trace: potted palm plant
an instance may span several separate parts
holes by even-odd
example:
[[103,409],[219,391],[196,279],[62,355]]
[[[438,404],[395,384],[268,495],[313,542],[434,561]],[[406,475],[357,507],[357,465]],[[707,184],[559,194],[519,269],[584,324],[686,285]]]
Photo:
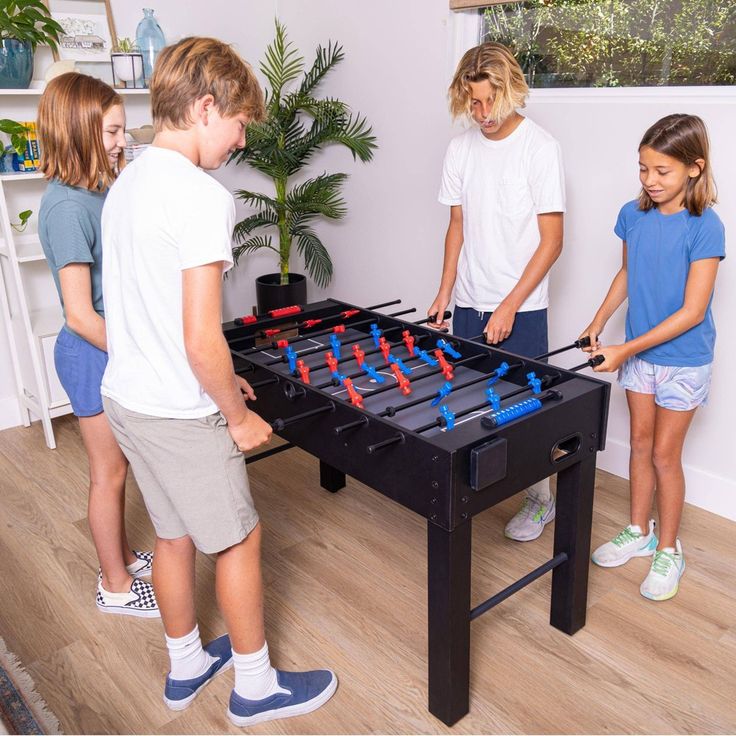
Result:
[[321,217],[337,220],[346,214],[346,204],[341,194],[341,188],[348,175],[341,173],[323,173],[292,185],[291,180],[307,165],[318,150],[330,144],[345,145],[355,158],[365,162],[370,161],[377,146],[370,126],[360,114],[353,114],[345,103],[333,98],[318,99],[315,95],[316,89],[325,76],[344,58],[342,47],[331,41],[326,48],[318,46],[313,64],[305,74],[303,58],[288,40],[285,27],[277,21],[275,38],[268,48],[260,68],[268,83],[266,91],[266,121],[248,126],[245,147],[234,154],[232,160],[249,165],[272,179],[274,190],[268,194],[242,190],[236,191],[236,197],[258,210],[236,224],[234,231],[235,246],[233,252],[235,263],[242,255],[266,248],[278,255],[279,272],[262,276],[256,280],[258,312],[306,302],[306,281],[304,275],[291,272],[290,261],[293,244],[303,260],[306,271],[318,286],[325,287],[332,278],[333,266],[329,253],[312,225]]
[[38,44],[44,44],[56,49],[59,37],[63,32],[62,27],[52,18],[48,9],[42,0],[0,0],[0,88],[11,88],[15,89],[28,88],[32,79],[34,52]]

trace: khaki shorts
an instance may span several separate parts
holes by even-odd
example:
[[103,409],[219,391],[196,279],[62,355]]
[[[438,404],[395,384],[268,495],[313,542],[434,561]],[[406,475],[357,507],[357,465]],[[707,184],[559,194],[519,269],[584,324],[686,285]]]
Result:
[[237,448],[228,431],[226,421],[220,412],[198,419],[176,419],[151,416],[129,410],[103,395],[103,406],[115,436],[130,463],[157,535],[163,539],[174,539],[189,535],[197,549],[208,554],[223,551],[246,538],[259,521],[250,492],[243,454]]

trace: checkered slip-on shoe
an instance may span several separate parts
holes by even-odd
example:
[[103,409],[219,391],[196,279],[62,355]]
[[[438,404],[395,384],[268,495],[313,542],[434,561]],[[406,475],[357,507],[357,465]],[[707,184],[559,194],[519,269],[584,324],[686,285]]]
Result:
[[96,605],[101,612],[152,618],[160,618],[160,612],[151,583],[138,579],[134,579],[129,592],[124,599],[118,594],[108,594],[102,587],[101,583],[98,583],[96,599]]
[[[133,578],[138,578],[150,576],[152,571],[153,552],[132,550],[133,554],[137,559],[125,567],[127,571]],[[98,568],[98,583],[102,578],[102,573],[101,568]]]
[[152,571],[153,552],[146,551],[132,550],[133,555],[137,558],[134,562],[126,566],[127,571],[135,578],[150,576]]
[[248,726],[267,721],[305,714],[316,710],[331,698],[337,687],[337,678],[331,670],[319,670],[304,672],[285,672],[277,670],[277,683],[286,693],[278,693],[261,700],[248,700],[240,696],[233,690],[229,701],[228,716],[232,723],[239,727]]
[[167,675],[163,699],[166,705],[172,710],[178,711],[186,709],[202,689],[218,675],[232,667],[233,663],[231,645],[229,637],[226,633],[203,647],[206,652],[216,659],[203,674],[198,677],[186,680],[175,680]]

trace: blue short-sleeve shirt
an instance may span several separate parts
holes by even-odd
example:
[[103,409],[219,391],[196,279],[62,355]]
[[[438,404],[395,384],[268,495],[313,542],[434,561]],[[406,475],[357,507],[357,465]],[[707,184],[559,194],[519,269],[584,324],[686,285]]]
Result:
[[102,290],[102,259],[101,214],[107,192],[97,192],[64,184],[54,179],[48,185],[41,202],[39,213],[39,237],[56,285],[62,307],[64,303],[59,278],[59,270],[72,263],[89,263],[90,269],[93,309],[104,318],[104,310]]
[[[697,260],[715,257],[723,259],[725,255],[725,231],[721,220],[712,208],[707,208],[701,216],[692,216],[687,209],[671,215],[661,214],[657,208],[641,211],[636,200],[627,203],[621,208],[615,227],[615,234],[627,243],[627,264],[628,310],[626,321],[626,341],[631,340],[651,330],[683,306],[687,280],[691,263]],[[704,320],[683,334],[640,353],[639,357],[655,365],[672,366],[701,366],[713,361],[716,330],[711,308],[711,296]]]

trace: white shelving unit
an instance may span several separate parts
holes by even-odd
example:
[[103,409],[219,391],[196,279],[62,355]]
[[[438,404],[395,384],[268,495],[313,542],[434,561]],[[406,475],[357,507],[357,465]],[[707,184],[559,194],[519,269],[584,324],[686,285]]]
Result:
[[[36,172],[24,173],[0,173],[0,309],[6,330],[18,404],[23,425],[28,427],[34,419],[42,422],[46,444],[51,449],[57,447],[51,419],[71,412],[71,405],[57,377],[54,365],[54,348],[56,337],[64,322],[52,276],[47,266],[37,231],[38,208],[45,185],[43,174]],[[43,84],[38,84],[28,89],[18,90],[0,89],[0,95],[3,99],[3,116],[21,120],[34,120],[39,97],[43,91]],[[125,104],[130,128],[149,120],[147,89],[118,89],[119,94],[134,98]],[[11,226],[22,209],[33,209],[33,215],[25,231],[19,234]]]

